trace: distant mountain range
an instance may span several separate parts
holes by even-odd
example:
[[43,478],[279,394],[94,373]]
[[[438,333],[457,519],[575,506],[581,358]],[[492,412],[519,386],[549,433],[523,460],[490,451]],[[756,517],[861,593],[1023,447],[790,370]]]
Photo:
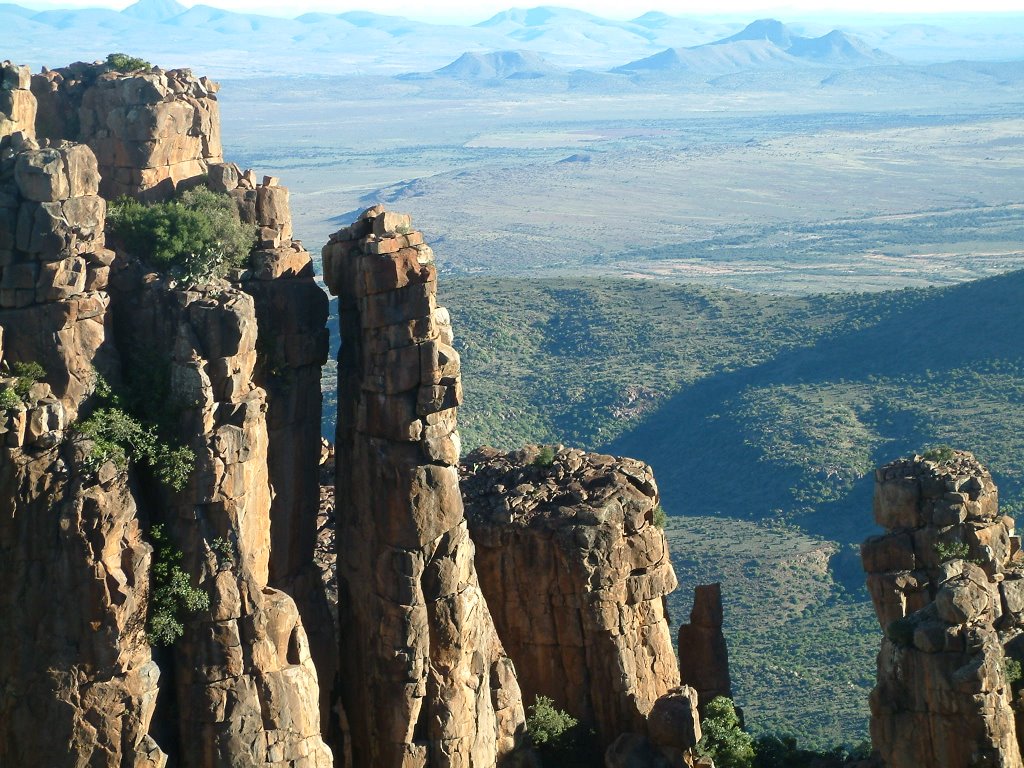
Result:
[[684,71],[710,75],[768,67],[805,66],[809,64],[842,68],[900,63],[895,57],[878,49],[873,49],[858,37],[836,30],[815,38],[801,36],[786,25],[774,19],[764,19],[753,23],[734,35],[702,45],[689,48],[670,48],[653,55],[619,67],[612,71],[627,73],[664,73]]
[[0,56],[38,67],[58,66],[74,60],[95,60],[117,50],[141,56],[167,67],[190,66],[217,77],[281,74],[363,74],[388,75],[453,68],[438,75],[464,78],[521,79],[573,69],[637,71],[687,69],[697,72],[726,72],[741,68],[813,63],[839,68],[891,62],[894,57],[908,61],[1007,60],[1024,58],[1024,13],[968,17],[864,17],[837,28],[815,21],[787,25],[769,19],[745,26],[740,18],[678,17],[651,11],[628,21],[607,19],[586,12],[552,6],[506,10],[472,26],[433,24],[371,12],[309,13],[290,19],[230,11],[203,4],[187,7],[174,0],[140,0],[124,10],[92,9],[35,11],[16,4],[0,4],[0,27],[5,31]]

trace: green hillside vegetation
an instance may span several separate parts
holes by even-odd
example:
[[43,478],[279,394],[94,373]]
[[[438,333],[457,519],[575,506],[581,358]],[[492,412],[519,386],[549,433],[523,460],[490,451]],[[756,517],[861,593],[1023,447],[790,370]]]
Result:
[[881,631],[862,589],[847,590],[834,573],[850,560],[851,549],[819,537],[809,536],[793,526],[772,522],[751,522],[720,517],[672,517],[665,526],[680,587],[667,598],[673,634],[680,623],[688,620],[695,585],[721,581],[725,622],[735,701],[744,709],[746,725],[755,735],[782,734],[795,736],[802,747],[826,750],[841,744],[854,745],[867,738],[867,699],[874,682],[874,663]]
[[452,310],[467,396],[459,421],[466,449],[485,443],[511,449],[527,442],[562,443],[636,457],[652,463],[659,483],[681,589],[670,599],[674,621],[686,620],[694,584],[722,580],[736,696],[754,733],[790,733],[815,750],[859,742],[866,736],[867,702],[881,633],[867,599],[856,544],[874,530],[871,514],[872,469],[883,462],[941,443],[971,449],[994,473],[1005,511],[1024,512],[1024,303],[1024,273],[1017,272],[956,286],[877,293],[777,296],[641,280],[480,278],[448,279],[439,300]]
[[801,518],[817,510],[826,521],[802,520],[802,525],[836,540],[859,541],[870,528],[869,471],[879,463],[927,445],[945,443],[971,449],[995,472],[1005,502],[1019,502],[1024,486],[1024,347],[1023,272],[948,287],[877,293],[773,296],[650,281],[449,279],[440,298],[452,312],[463,363],[466,401],[459,418],[466,449],[485,443],[509,449],[527,442],[563,443],[643,458],[654,466],[669,514],[719,513],[748,519]]

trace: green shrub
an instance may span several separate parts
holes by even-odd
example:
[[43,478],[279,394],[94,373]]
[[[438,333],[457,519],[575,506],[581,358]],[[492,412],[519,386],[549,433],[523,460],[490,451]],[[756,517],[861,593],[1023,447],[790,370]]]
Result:
[[929,448],[923,451],[921,455],[925,460],[937,463],[941,463],[949,461],[954,458],[955,452],[953,448],[947,445],[937,445]]
[[195,455],[187,446],[174,448],[159,440],[154,428],[143,424],[126,411],[118,407],[98,408],[89,418],[77,424],[76,433],[93,441],[93,445],[86,460],[86,470],[95,471],[107,461],[112,461],[121,470],[127,469],[129,462],[142,463],[149,465],[160,482],[177,491],[183,490],[194,467]]
[[208,609],[210,602],[207,592],[193,586],[187,573],[181,568],[182,552],[173,546],[162,525],[155,525],[149,530],[154,550],[151,572],[151,590],[148,608],[147,636],[151,645],[170,645],[184,633],[183,618],[186,614]]
[[952,542],[936,542],[934,548],[936,554],[941,562],[958,559],[966,559],[969,553],[969,544],[959,541]]
[[668,518],[667,514],[660,503],[654,509],[652,515],[652,521],[655,526],[659,528],[664,528],[667,522]]
[[31,387],[46,378],[46,370],[38,363],[33,361],[31,362],[22,362],[14,363],[12,367],[12,372],[17,379],[13,387],[15,393],[23,402],[27,401]]
[[528,708],[526,725],[542,764],[550,768],[587,768],[600,763],[600,754],[594,732],[586,729],[578,720],[568,713],[556,708],[551,698],[538,695]]
[[555,456],[555,452],[552,446],[542,446],[533,462],[534,466],[546,468],[552,466]]
[[1004,670],[1006,677],[1008,683],[1012,685],[1020,681],[1024,673],[1021,662],[1007,656],[1004,660]]
[[697,751],[700,755],[711,757],[717,768],[753,768],[754,755],[753,738],[743,731],[732,700],[723,696],[718,696],[707,705],[701,727],[703,735],[697,746]]
[[0,391],[0,411],[10,410],[18,407],[22,402],[21,398],[16,394],[15,390],[11,387],[4,386]]
[[822,751],[803,749],[798,746],[797,740],[794,736],[773,734],[758,737],[754,744],[755,757],[753,763],[753,768],[810,768],[815,765],[820,765],[824,759],[829,764],[844,763],[849,761],[867,759],[871,753],[870,743],[865,741],[853,746],[843,745]]
[[222,537],[217,537],[209,544],[215,555],[218,562],[218,567],[225,567],[230,568],[235,565],[235,555],[234,548],[230,542]]
[[106,58],[106,65],[108,70],[129,73],[151,69],[152,65],[146,60],[123,53],[110,53]]
[[229,196],[201,187],[187,191],[178,198],[164,203],[145,204],[123,196],[109,205],[107,220],[112,233],[128,251],[173,276],[188,280],[196,280],[223,276],[230,268],[244,265],[255,240],[255,228],[240,221],[236,204]]

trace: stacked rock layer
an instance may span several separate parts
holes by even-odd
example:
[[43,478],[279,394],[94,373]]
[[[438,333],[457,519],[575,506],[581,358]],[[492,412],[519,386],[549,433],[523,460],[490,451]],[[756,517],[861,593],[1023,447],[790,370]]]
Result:
[[406,216],[372,207],[352,225],[332,235],[323,252],[326,284],[339,298],[342,345],[339,363],[339,407],[337,441],[337,574],[341,628],[341,692],[351,731],[355,766],[493,766],[512,762],[524,732],[524,712],[513,664],[504,651],[479,584],[459,489],[456,411],[462,399],[460,368],[447,312],[436,305],[436,275],[432,253]]
[[1024,575],[1012,519],[999,515],[997,490],[989,473],[969,453],[953,452],[928,459],[920,456],[894,462],[876,471],[874,518],[888,533],[868,539],[862,546],[862,558],[874,607],[885,634],[878,657],[878,683],[871,696],[871,730],[873,743],[889,768],[964,768],[979,765],[1020,768],[1021,760],[1008,658],[1022,655],[1013,649],[1024,625]]
[[102,194],[110,200],[124,193],[149,199],[166,199],[178,188],[206,173],[208,164],[222,162],[217,84],[205,78],[197,78],[187,69],[165,71],[155,68],[132,73],[113,71],[105,65],[80,63],[34,75],[30,86],[38,101],[39,135],[82,143],[92,147],[100,164]]
[[[0,424],[0,504],[8,512],[0,523],[0,609],[17,643],[0,659],[0,764],[143,766],[257,766],[326,768],[333,760],[320,735],[319,684],[299,613],[291,597],[270,585],[273,506],[281,511],[280,539],[302,538],[312,554],[316,539],[317,458],[319,451],[319,364],[327,348],[323,324],[299,344],[294,339],[325,314],[325,297],[314,287],[310,257],[291,237],[286,191],[273,180],[249,184],[257,198],[251,216],[262,229],[251,267],[208,285],[183,286],[146,269],[134,257],[105,248],[103,182],[94,155],[113,152],[122,171],[119,189],[142,196],[167,184],[148,186],[154,157],[177,146],[169,132],[142,139],[117,124],[90,133],[78,124],[55,127],[40,108],[34,132],[27,70],[4,64],[0,86],[0,388],[4,398]],[[153,387],[132,390],[148,407],[173,410],[179,439],[196,457],[184,488],[176,492],[133,464],[111,460],[96,466],[93,440],[78,431],[78,423],[102,403],[96,391],[100,373],[118,389],[141,379]],[[191,114],[187,145],[204,146],[200,165],[165,169],[151,178],[182,180],[220,154],[215,106],[201,104],[191,75],[150,72],[142,76],[103,75],[50,98],[74,98],[82,110],[58,114],[86,121],[85,109],[109,109],[135,125],[168,125]],[[208,596],[210,606],[188,612],[172,653],[152,650],[146,627],[153,603],[151,527],[159,522],[183,554],[180,565],[190,587]],[[297,574],[298,547],[282,546],[281,579]],[[259,315],[274,317],[278,338],[260,332]],[[87,138],[94,147],[63,141],[63,129]],[[23,381],[23,370],[34,365],[39,382]],[[275,434],[279,442],[274,467],[268,466]],[[119,154],[118,140],[140,144]],[[295,297],[313,300],[308,307],[293,307]]]
[[663,530],[653,523],[659,495],[650,467],[638,461],[561,448],[542,458],[540,448],[532,446],[508,455],[482,448],[465,457],[462,482],[482,587],[492,606],[498,630],[515,664],[528,702],[538,695],[551,697],[557,705],[596,730],[603,747],[625,732],[646,733],[646,718],[657,700],[679,685],[680,678],[665,612],[664,597],[677,586]]

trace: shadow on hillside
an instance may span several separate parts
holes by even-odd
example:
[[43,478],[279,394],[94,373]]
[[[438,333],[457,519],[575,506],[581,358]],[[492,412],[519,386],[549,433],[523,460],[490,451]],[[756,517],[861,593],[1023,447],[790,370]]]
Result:
[[[791,488],[801,480],[799,471],[766,461],[759,449],[745,443],[745,426],[729,413],[730,403],[747,386],[847,383],[867,384],[870,376],[893,378],[974,368],[991,359],[1024,361],[1024,270],[947,288],[893,293],[893,302],[872,326],[838,333],[809,347],[785,350],[763,365],[713,375],[678,393],[652,414],[603,449],[609,452],[640,458],[653,466],[667,510],[673,514],[720,514],[749,519],[771,518],[778,499],[792,499]],[[809,532],[844,542],[857,542],[872,530],[870,478],[862,478],[844,498],[818,507],[815,514],[799,518],[799,525]],[[871,457],[877,465],[919,448],[931,438],[906,403],[891,403],[879,428],[887,439],[884,456]]]

